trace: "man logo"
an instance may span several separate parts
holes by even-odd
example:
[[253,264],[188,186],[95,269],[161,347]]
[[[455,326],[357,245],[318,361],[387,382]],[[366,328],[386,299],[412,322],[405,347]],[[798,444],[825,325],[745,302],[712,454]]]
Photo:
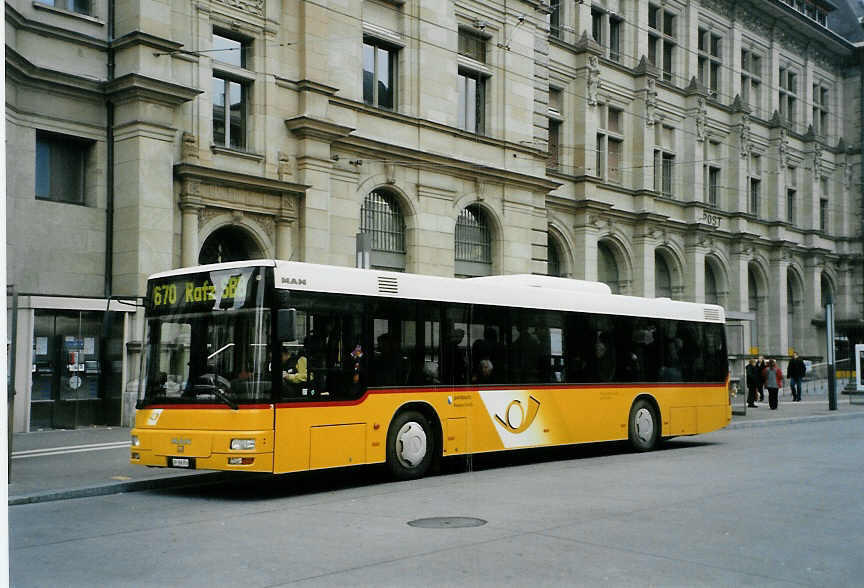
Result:
[[283,277],[281,281],[283,285],[308,286],[306,278]]
[[504,429],[511,433],[516,434],[522,433],[529,428],[535,419],[539,410],[540,402],[532,396],[529,396],[527,412],[523,409],[521,401],[517,399],[513,400],[507,407],[504,418],[496,414],[495,418]]

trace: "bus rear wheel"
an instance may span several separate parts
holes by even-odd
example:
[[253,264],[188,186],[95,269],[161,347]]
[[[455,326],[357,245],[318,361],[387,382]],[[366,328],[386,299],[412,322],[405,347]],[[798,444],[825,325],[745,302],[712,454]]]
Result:
[[428,472],[432,462],[435,439],[428,421],[421,413],[414,411],[405,411],[396,416],[389,427],[387,441],[387,464],[391,473],[396,479],[405,480],[420,478]]
[[629,439],[631,444],[636,451],[642,452],[649,451],[655,448],[658,442],[660,434],[659,428],[660,426],[659,416],[653,405],[645,399],[638,399],[631,408],[629,419]]

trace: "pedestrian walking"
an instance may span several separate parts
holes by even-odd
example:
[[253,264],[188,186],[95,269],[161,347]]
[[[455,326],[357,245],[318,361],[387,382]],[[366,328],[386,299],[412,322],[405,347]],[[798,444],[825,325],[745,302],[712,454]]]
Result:
[[769,396],[769,406],[771,410],[776,410],[778,406],[778,393],[783,384],[783,377],[782,372],[773,359],[769,359],[768,364],[763,373],[763,379],[765,388],[767,388]]
[[797,352],[793,352],[793,356],[787,367],[787,377],[790,383],[792,398],[793,402],[800,402],[801,400],[803,378],[806,373],[806,366],[804,362],[799,356]]
[[750,358],[745,368],[745,375],[747,391],[747,406],[754,408],[758,406],[755,404],[757,393],[757,389],[758,383],[761,379],[761,375],[758,370],[756,360],[755,358]]
[[767,363],[764,358],[764,357],[760,355],[757,361],[757,368],[759,376],[757,379],[757,389],[759,400],[760,402],[764,402],[764,383],[762,375],[767,367]]

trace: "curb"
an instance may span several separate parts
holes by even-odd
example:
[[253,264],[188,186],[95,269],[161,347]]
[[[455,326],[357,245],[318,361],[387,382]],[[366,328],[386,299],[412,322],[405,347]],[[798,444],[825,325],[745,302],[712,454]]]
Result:
[[814,415],[794,417],[758,420],[738,422],[732,422],[724,428],[727,429],[738,429],[763,427],[777,425],[784,425],[804,422],[844,420],[855,418],[864,418],[864,411],[858,411],[857,412],[821,415]]
[[[28,495],[9,496],[8,506],[13,506],[108,495],[147,490],[170,489],[213,484],[239,480],[245,477],[239,472],[217,472],[195,473],[188,475],[107,484],[42,492]],[[756,420],[730,423],[722,430],[779,426],[804,422],[843,420],[857,418],[864,418],[864,410],[850,413],[845,413]]]
[[191,486],[215,484],[238,478],[237,472],[213,472],[209,473],[197,473],[186,476],[180,476],[114,483],[102,485],[48,491],[28,495],[14,496],[9,497],[8,505],[11,506],[107,495],[128,492],[159,489],[180,488]]

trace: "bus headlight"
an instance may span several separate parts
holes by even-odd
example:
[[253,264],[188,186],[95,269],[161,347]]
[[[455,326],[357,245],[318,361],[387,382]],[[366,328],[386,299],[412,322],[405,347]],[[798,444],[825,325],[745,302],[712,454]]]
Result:
[[255,450],[255,439],[232,439],[230,443],[230,450]]
[[131,446],[136,447],[140,446],[140,440],[138,436],[136,435],[132,435],[131,438]]

